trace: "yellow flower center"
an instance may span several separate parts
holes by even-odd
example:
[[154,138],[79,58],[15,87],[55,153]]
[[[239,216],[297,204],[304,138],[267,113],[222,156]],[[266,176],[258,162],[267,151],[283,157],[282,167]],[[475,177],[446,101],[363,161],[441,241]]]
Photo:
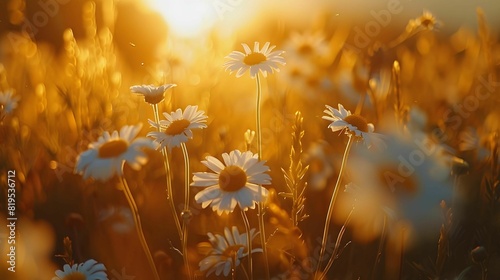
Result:
[[167,128],[166,127],[165,134],[170,135],[178,135],[184,132],[184,130],[192,123],[188,120],[184,119],[174,120]]
[[435,24],[436,21],[432,15],[424,15],[420,17],[420,24],[426,28],[428,29],[432,29],[432,28]]
[[243,62],[247,65],[251,66],[262,63],[263,62],[267,60],[267,58],[264,54],[256,52],[249,54],[244,57]]
[[85,280],[87,279],[86,275],[80,272],[73,272],[63,277],[62,280]]
[[352,114],[348,116],[343,120],[350,124],[354,126],[359,130],[363,132],[368,132],[368,124],[365,118],[359,115],[355,114]]
[[98,157],[101,158],[109,158],[116,157],[120,155],[125,152],[128,148],[128,143],[125,141],[121,139],[116,139],[118,140],[113,140],[105,143],[99,147],[98,153]]
[[243,169],[237,166],[231,165],[233,166],[228,166],[223,170],[221,172],[219,176],[219,185],[222,190],[229,192],[234,192],[239,190],[244,187],[247,181],[247,176]]
[[226,248],[222,253],[222,255],[230,259],[233,259],[237,254],[239,249],[245,246],[238,244],[237,245],[233,245]]
[[164,93],[162,92],[154,92],[156,93],[149,94],[145,94],[144,97],[146,102],[150,104],[157,104],[164,100]]

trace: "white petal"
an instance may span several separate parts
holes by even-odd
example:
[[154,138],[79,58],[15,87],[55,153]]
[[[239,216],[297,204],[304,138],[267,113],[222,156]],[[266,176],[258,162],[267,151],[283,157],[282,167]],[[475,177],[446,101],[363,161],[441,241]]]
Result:
[[244,49],[246,54],[248,54],[252,53],[252,52],[248,45],[244,43],[242,43],[242,45]]
[[200,187],[213,186],[218,184],[218,175],[213,173],[202,172],[198,172],[193,174],[193,182],[191,183],[191,187],[192,186]]
[[221,162],[216,158],[211,156],[207,156],[206,159],[206,161],[202,161],[202,165],[203,164],[215,172],[220,173],[225,167],[222,162]]
[[221,196],[221,191],[219,187],[217,186],[212,186],[207,188],[202,191],[198,192],[195,196],[195,200],[198,204],[199,203],[206,201],[211,201],[216,198]]

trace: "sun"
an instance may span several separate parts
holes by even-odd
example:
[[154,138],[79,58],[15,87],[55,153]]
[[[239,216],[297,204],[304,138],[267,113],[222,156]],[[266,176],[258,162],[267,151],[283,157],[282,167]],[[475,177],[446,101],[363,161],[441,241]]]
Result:
[[204,0],[145,0],[152,8],[163,16],[171,29],[171,31],[177,35],[184,37],[193,37],[210,28],[213,24],[216,17],[214,8],[210,1]]

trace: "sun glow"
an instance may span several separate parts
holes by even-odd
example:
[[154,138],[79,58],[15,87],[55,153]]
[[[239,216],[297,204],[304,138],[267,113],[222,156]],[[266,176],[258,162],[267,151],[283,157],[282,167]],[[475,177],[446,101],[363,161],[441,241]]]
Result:
[[148,2],[152,8],[160,13],[165,19],[171,29],[172,32],[180,36],[187,37],[191,37],[201,33],[201,32],[210,28],[213,24],[216,17],[216,13],[210,1],[202,0],[148,0]]

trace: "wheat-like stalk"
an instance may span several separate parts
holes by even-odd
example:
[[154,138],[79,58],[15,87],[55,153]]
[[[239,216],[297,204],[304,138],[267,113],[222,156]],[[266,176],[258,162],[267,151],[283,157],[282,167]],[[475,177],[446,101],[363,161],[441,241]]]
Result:
[[304,179],[306,173],[310,165],[303,165],[301,156],[303,151],[302,144],[302,139],[304,135],[302,112],[298,111],[295,114],[295,121],[292,127],[292,144],[289,157],[290,159],[290,164],[288,170],[282,169],[287,187],[288,187],[289,192],[286,193],[282,192],[279,195],[286,198],[291,198],[293,202],[291,212],[292,221],[294,226],[298,226],[298,223],[309,217],[305,212],[305,191],[307,187],[307,183]]

